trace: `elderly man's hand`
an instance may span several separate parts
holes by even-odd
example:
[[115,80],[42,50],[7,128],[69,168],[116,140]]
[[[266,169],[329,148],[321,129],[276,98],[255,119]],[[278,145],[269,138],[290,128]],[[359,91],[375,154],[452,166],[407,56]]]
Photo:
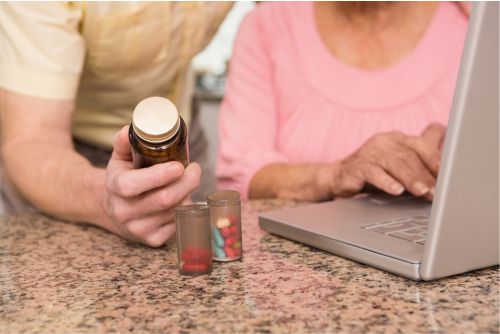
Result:
[[393,195],[399,195],[406,190],[415,196],[424,197],[429,200],[433,198],[438,170],[440,164],[441,148],[446,129],[442,125],[432,124],[419,136],[415,137],[405,135],[399,132],[393,132],[380,134],[373,137],[354,153],[336,165],[328,183],[333,196],[351,196],[361,191],[367,183]]
[[175,232],[174,215],[174,207],[185,202],[189,201],[189,194],[199,186],[201,173],[199,165],[192,163],[185,169],[180,162],[168,162],[141,169],[133,169],[131,149],[128,139],[128,126],[121,129],[115,138],[113,153],[106,170],[106,189],[103,198],[103,208],[109,220],[105,225],[108,229],[130,240],[143,243],[152,247],[160,247]]

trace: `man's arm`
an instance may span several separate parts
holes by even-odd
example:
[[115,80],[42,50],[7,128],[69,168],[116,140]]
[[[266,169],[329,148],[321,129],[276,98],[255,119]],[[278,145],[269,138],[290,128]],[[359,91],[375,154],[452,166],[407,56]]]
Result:
[[190,164],[185,170],[181,164],[176,162],[169,162],[138,170],[133,169],[130,148],[127,135],[127,126],[116,135],[113,154],[106,170],[94,167],[82,156],[75,151],[72,144],[71,129],[71,121],[74,105],[74,101],[61,101],[32,97],[0,89],[0,98],[1,154],[7,175],[13,184],[27,200],[46,213],[61,219],[92,223],[132,240],[154,246],[160,246],[173,234],[175,227],[171,223],[173,219],[173,208],[184,201],[199,184],[201,171],[198,165]]
[[77,153],[73,147],[71,134],[71,117],[74,107],[74,101],[51,100],[23,95],[0,89],[1,135],[0,139],[2,159],[8,176],[11,181],[26,199],[41,210],[58,218],[96,223],[102,220],[102,213],[100,207],[101,195],[105,180],[105,171],[94,167],[82,156]]

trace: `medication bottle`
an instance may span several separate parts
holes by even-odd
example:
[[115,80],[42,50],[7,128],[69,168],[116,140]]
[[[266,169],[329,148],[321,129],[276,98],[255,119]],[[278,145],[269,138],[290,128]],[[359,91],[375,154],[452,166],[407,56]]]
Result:
[[178,267],[180,274],[185,275],[194,276],[206,274],[210,274],[212,270],[212,250],[209,207],[207,205],[196,204],[192,205],[179,206],[175,209],[176,215],[176,231],[178,258]]
[[241,219],[241,210],[240,195],[237,191],[231,190],[224,190],[211,193],[207,198],[207,203],[210,208],[210,216],[212,236],[213,258],[217,261],[232,261],[242,259],[242,242]]
[[131,144],[134,167],[139,168],[148,167],[155,164],[170,161],[178,161],[186,167],[189,163],[188,133],[186,125],[184,121],[179,115],[175,105],[167,99],[160,97],[149,97],[140,102],[136,107],[133,113],[133,119],[129,131],[129,139]]

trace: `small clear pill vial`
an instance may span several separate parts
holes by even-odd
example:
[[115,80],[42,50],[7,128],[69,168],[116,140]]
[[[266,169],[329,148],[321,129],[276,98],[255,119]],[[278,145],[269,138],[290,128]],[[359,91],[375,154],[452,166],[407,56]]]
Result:
[[176,232],[178,261],[178,267],[180,274],[185,275],[194,276],[212,273],[212,247],[211,238],[210,217],[209,206],[200,204],[180,206],[175,209]]
[[217,261],[232,261],[242,259],[242,241],[241,218],[241,208],[240,195],[237,191],[231,190],[215,191],[207,196],[207,203],[210,208],[210,217],[212,237],[213,259]]
[[186,125],[184,121],[179,115],[177,109],[173,103],[166,98],[158,97],[150,97],[141,101],[134,109],[132,122],[129,131],[129,139],[132,149],[133,162],[135,168],[139,168],[148,167],[155,164],[171,161],[178,161],[186,167],[189,163],[188,133]]

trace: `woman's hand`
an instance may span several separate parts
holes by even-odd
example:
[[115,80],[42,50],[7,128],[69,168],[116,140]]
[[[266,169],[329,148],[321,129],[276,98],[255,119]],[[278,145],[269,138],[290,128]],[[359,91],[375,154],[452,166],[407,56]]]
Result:
[[130,240],[143,243],[152,247],[160,247],[175,232],[174,215],[174,207],[189,200],[189,194],[198,187],[200,182],[201,170],[198,164],[192,163],[185,169],[180,162],[168,162],[141,169],[133,169],[131,150],[128,138],[128,126],[121,129],[115,138],[113,153],[106,170],[106,185],[102,201],[104,211],[107,221],[104,225],[105,228]]
[[445,132],[445,128],[436,124],[432,124],[418,137],[407,136],[399,132],[394,132],[379,134],[373,137],[355,152],[344,160],[330,166],[326,165],[320,170],[318,184],[329,184],[329,190],[333,197],[340,196],[340,197],[351,196],[361,191],[365,185],[369,184],[384,191],[389,194],[396,195],[402,194],[405,190],[416,196],[432,200],[434,192],[441,154],[441,147]]

